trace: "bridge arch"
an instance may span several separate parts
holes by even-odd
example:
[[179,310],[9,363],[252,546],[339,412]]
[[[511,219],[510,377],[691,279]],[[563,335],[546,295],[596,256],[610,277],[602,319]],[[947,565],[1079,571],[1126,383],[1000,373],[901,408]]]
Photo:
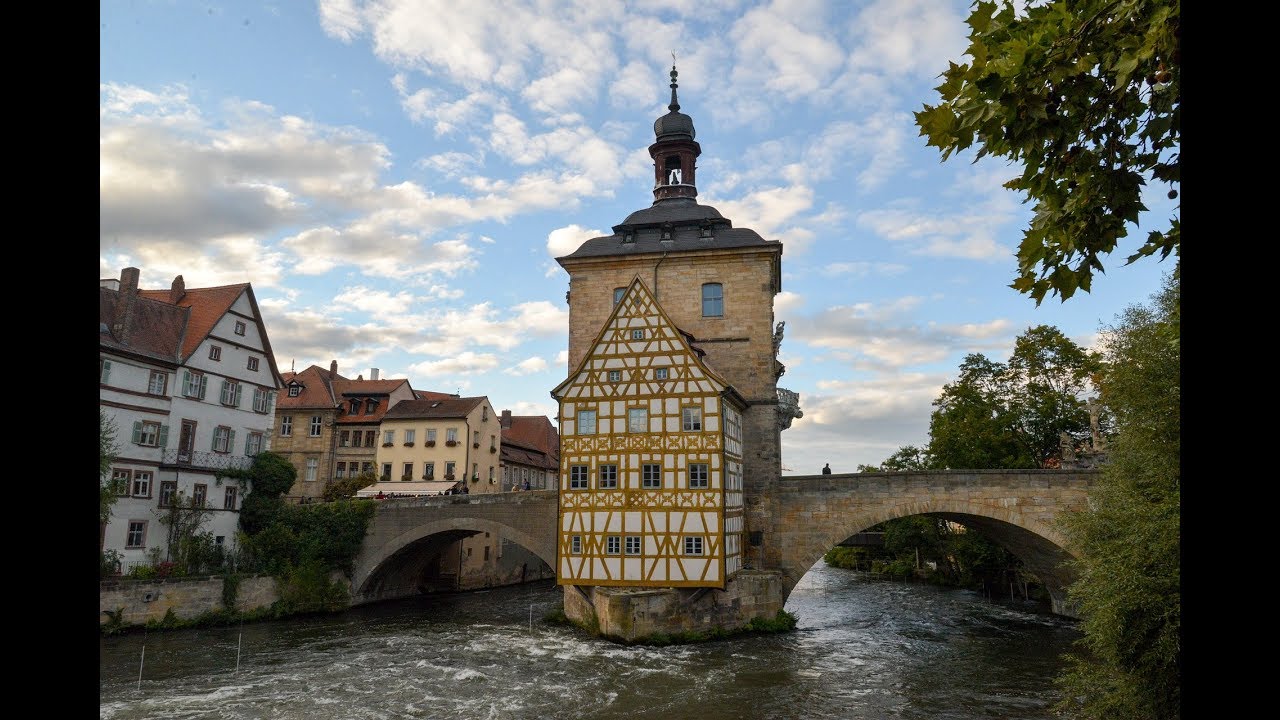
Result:
[[1019,557],[1026,568],[1040,578],[1051,595],[1055,613],[1072,614],[1066,603],[1065,588],[1074,579],[1068,562],[1072,557],[1055,520],[1062,511],[1083,506],[1094,473],[1025,470],[1021,471],[952,471],[901,473],[874,473],[786,478],[780,484],[778,537],[784,596],[788,596],[803,576],[828,550],[858,532],[885,521],[915,515],[941,517],[981,533]]

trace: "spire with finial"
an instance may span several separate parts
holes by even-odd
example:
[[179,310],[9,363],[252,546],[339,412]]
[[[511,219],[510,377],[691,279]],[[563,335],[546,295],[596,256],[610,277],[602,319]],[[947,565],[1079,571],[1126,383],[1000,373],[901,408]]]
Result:
[[649,151],[654,160],[655,178],[654,196],[655,202],[670,199],[694,199],[697,194],[695,183],[695,163],[700,151],[692,118],[681,112],[677,95],[678,73],[675,63],[675,54],[672,52],[673,63],[670,73],[671,96],[668,113],[662,116],[654,123],[655,143],[649,147]]

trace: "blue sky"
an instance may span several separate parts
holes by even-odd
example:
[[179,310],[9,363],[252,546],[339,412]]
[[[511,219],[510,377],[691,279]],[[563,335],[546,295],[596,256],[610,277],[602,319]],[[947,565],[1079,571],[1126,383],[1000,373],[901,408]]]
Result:
[[[963,62],[968,4],[950,0],[800,1],[660,0],[632,3],[594,0],[230,2],[106,1],[100,4],[100,267],[104,279],[139,266],[143,288],[165,287],[180,273],[189,287],[252,282],[281,370],[338,360],[342,374],[408,378],[416,389],[488,396],[496,408],[555,417],[549,391],[566,377],[568,275],[553,261],[652,203],[651,128],[669,101],[668,73],[676,53],[681,111],[693,117],[702,151],[698,168],[699,202],[783,245],[783,289],[774,306],[787,327],[780,357],[788,369],[779,385],[798,392],[804,416],[782,435],[786,472],[853,471],[858,463],[877,464],[902,445],[927,443],[931,404],[967,352],[1005,361],[1018,333],[1048,323],[1087,347],[1126,305],[1146,302],[1173,264],[1150,259],[1123,266],[1143,228],[1109,258],[1091,293],[1037,305],[1009,288],[1030,206],[1000,185],[1020,171],[999,160],[942,157],[921,138],[911,113],[937,101],[937,77],[951,60]],[[1159,185],[1150,187],[1144,221],[1156,226],[1178,211]]]

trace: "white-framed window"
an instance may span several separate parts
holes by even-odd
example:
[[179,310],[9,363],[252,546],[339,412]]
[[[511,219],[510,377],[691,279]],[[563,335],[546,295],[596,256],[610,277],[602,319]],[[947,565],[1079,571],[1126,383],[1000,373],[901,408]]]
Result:
[[299,397],[301,390],[301,385],[294,384],[289,386],[288,391],[289,397]]
[[134,549],[145,547],[146,531],[148,522],[144,520],[129,520],[126,540],[126,548]]
[[361,400],[357,398],[349,400],[349,404],[350,408],[349,413],[353,415],[358,414],[360,409],[361,404]]
[[668,379],[668,368],[664,367],[655,368],[655,380],[664,380]]
[[245,322],[241,321],[235,321],[234,328],[234,333],[237,335],[244,336],[246,333],[246,326]]
[[708,487],[708,464],[704,463],[691,463],[688,467],[688,487],[696,489],[700,487],[704,489]]
[[723,317],[723,292],[721,283],[707,283],[702,286],[702,315],[705,317]]
[[697,555],[699,556],[703,554],[703,537],[686,536],[684,539],[684,555]]
[[598,467],[599,478],[597,487],[600,489],[616,489],[617,485],[617,478],[618,470],[617,465],[611,464],[603,464]]
[[617,370],[609,370],[608,373],[608,380],[611,382],[619,382],[621,379],[621,371]]
[[220,396],[220,400],[222,404],[227,406],[238,407],[240,402],[242,389],[241,384],[235,381],[223,379]]
[[253,394],[253,411],[264,414],[269,411],[270,403],[270,395],[268,390],[261,388],[255,388]]
[[216,361],[220,361],[221,351],[221,347],[216,345],[211,345],[209,351],[209,359]]
[[437,438],[437,429],[426,429],[426,442],[431,443],[436,442]]
[[378,400],[371,398],[367,398],[365,406],[365,414],[374,414],[376,410],[378,405]]
[[225,453],[229,452],[234,440],[234,430],[227,426],[217,426],[214,431],[212,449],[214,452]]
[[647,432],[648,428],[648,423],[647,408],[628,408],[628,432],[638,433]]
[[394,443],[395,430],[385,430],[383,433],[383,445],[390,445]]
[[167,373],[159,371],[151,370],[148,385],[148,393],[155,395],[165,395],[167,388]]
[[662,487],[661,466],[658,464],[642,464],[642,488],[649,489],[657,489]]
[[158,422],[152,421],[135,421],[133,427],[132,442],[141,446],[150,447],[163,447],[167,440],[167,427]]
[[616,535],[606,536],[606,554],[615,555],[620,554],[621,550],[621,537]]
[[577,434],[595,434],[597,431],[597,418],[595,410],[579,410],[577,416]]
[[685,431],[702,431],[702,412],[701,408],[694,406],[687,406],[682,409],[682,429]]
[[318,463],[318,458],[311,457],[313,458],[307,458],[305,464],[305,474],[304,478],[306,482],[313,482],[317,479]]
[[413,474],[414,462],[404,462],[403,465],[403,470],[402,479],[407,480],[413,480]]
[[309,434],[310,437],[318,437],[321,435],[321,431],[323,420],[322,416],[316,415],[311,416]]
[[249,457],[255,456],[262,451],[263,441],[263,434],[259,432],[251,432],[247,434],[246,440],[245,455]]
[[207,498],[207,484],[195,484],[193,487],[193,506],[197,508],[201,508],[205,507]]
[[570,537],[570,550],[571,554],[582,554],[582,543],[581,536],[575,535]]
[[445,472],[446,476],[451,478],[455,476],[456,468],[456,461],[447,461],[445,467]]
[[237,486],[230,486],[225,489],[224,498],[224,509],[229,510],[236,510],[237,490]]
[[292,416],[281,416],[280,435],[283,437],[288,437],[292,435]]
[[173,502],[177,492],[177,485],[176,481],[161,481],[160,486],[158,500],[158,505],[162,507],[170,506]]
[[641,536],[626,536],[625,541],[625,554],[630,555],[639,555],[641,552]]
[[632,329],[630,335],[632,340],[641,340],[645,338],[645,333],[643,329]]
[[621,302],[625,294],[626,288],[624,287],[618,287],[613,290],[613,305],[617,306],[616,305]]
[[412,429],[406,429],[404,432],[404,443],[409,446],[415,442],[416,434],[416,430]]
[[251,371],[259,371],[259,358],[250,356],[247,360],[247,369]]
[[201,373],[195,373],[188,371],[184,371],[183,395],[190,398],[197,398],[202,400],[205,398],[207,386],[207,376]]
[[457,442],[457,428],[451,428],[453,427],[447,429],[446,434],[446,442]]
[[425,463],[424,472],[424,478],[428,480],[434,479],[435,474],[434,469],[435,464],[432,460]]
[[589,468],[585,465],[573,465],[570,469],[570,482],[569,487],[571,490],[588,489],[589,485]]
[[150,471],[139,471],[135,470],[133,473],[131,494],[135,497],[140,497],[147,498],[151,497],[153,473]]

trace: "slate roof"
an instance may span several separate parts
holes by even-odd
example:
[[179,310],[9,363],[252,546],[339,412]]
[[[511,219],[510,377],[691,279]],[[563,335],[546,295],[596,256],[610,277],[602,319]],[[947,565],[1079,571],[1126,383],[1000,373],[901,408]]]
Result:
[[171,363],[182,363],[179,354],[187,324],[188,309],[147,298],[136,298],[128,343],[121,343],[112,332],[117,303],[121,302],[120,291],[100,286],[100,345],[107,349],[131,352]]
[[[781,243],[764,239],[756,231],[745,228],[733,228],[731,221],[722,217],[715,208],[698,204],[693,198],[671,198],[656,201],[652,207],[632,213],[623,223],[613,228],[613,234],[588,240],[572,253],[561,257],[556,261],[582,258],[687,251],[704,251],[710,249],[759,246],[781,248]],[[662,240],[663,225],[671,224],[669,240]],[[625,242],[629,234],[634,239],[630,242]]]

